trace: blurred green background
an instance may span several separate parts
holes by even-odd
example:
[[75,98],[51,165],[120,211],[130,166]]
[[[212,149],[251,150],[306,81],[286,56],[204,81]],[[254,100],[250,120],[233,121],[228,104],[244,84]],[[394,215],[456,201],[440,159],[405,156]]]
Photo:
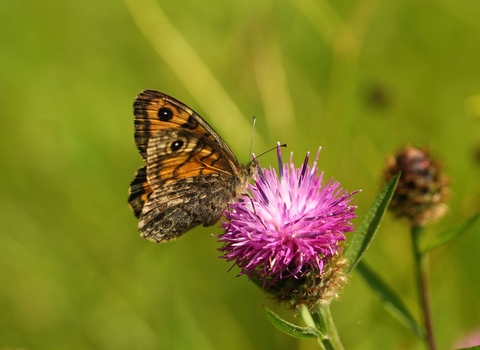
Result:
[[[468,0],[448,1],[372,0],[350,1],[298,0],[284,1],[154,0],[98,1],[0,1],[1,186],[0,269],[0,349],[317,349],[316,342],[289,338],[269,324],[261,304],[267,304],[289,320],[300,323],[290,312],[277,307],[246,277],[235,278],[238,271],[217,257],[219,245],[210,233],[220,233],[219,228],[198,228],[173,243],[156,245],[139,237],[136,220],[126,204],[128,184],[142,162],[134,145],[132,103],[138,91],[147,88],[161,90],[185,102],[209,121],[231,146],[242,162],[247,162],[252,115],[258,116],[254,149],[257,154],[281,141],[290,144],[283,156],[293,151],[299,164],[307,151],[323,147],[319,167],[349,190],[363,189],[355,198],[361,218],[380,188],[380,174],[385,156],[406,143],[429,147],[445,164],[453,185],[449,214],[429,230],[430,236],[473,215],[480,208],[480,4]],[[479,224],[457,241],[431,255],[431,279],[434,325],[440,348],[449,348],[457,338],[480,325],[479,273],[480,229]],[[386,312],[355,272],[339,301],[331,309],[346,349],[423,349],[417,337]],[[407,225],[388,216],[365,258],[404,298],[414,315],[418,314]],[[261,158],[262,166],[275,165],[274,153]]]

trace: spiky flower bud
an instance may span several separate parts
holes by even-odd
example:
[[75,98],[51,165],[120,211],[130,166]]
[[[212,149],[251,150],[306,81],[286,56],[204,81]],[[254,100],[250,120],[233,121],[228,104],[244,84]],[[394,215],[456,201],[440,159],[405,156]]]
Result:
[[408,219],[411,225],[425,225],[435,221],[445,214],[448,208],[445,202],[448,198],[450,192],[448,187],[449,181],[447,177],[442,173],[442,165],[438,162],[432,159],[428,151],[419,149],[412,146],[408,146],[399,150],[395,156],[390,156],[386,161],[386,165],[384,175],[386,181],[390,180],[397,172],[403,171],[390,205],[389,209],[399,217],[403,217]]

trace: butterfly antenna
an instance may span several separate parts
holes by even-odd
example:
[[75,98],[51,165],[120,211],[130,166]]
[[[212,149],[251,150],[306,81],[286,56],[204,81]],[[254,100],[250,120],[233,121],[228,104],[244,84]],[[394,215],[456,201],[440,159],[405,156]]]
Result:
[[277,146],[273,147],[270,149],[264,152],[257,156],[255,156],[255,160],[256,159],[274,150],[278,149],[278,147],[280,147],[285,148],[289,146],[286,144],[278,144]]
[[251,140],[249,154],[249,161],[252,161],[252,152],[253,148],[254,134],[255,130],[256,118],[254,115],[253,117],[252,127]]
[[249,164],[256,162],[257,158],[269,152],[279,148],[280,147],[288,147],[287,144],[279,144],[276,146],[264,152],[257,156],[254,156],[252,152],[253,148],[254,133],[255,129],[256,122],[256,118],[255,116],[253,117],[252,130],[251,139],[249,157]]

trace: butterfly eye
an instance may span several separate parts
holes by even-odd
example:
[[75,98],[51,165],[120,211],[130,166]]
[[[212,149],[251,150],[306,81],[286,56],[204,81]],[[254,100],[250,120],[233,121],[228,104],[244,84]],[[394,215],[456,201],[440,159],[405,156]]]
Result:
[[159,119],[164,122],[169,121],[173,118],[173,112],[170,108],[164,107],[163,107],[159,109],[158,114]]
[[175,152],[179,150],[183,147],[184,143],[184,141],[182,140],[176,140],[171,143],[170,148],[172,152]]

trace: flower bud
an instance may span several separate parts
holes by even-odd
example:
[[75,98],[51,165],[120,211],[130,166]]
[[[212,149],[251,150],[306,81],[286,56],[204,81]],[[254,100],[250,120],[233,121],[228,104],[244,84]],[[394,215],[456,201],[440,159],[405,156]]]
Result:
[[411,225],[425,225],[435,221],[445,214],[448,208],[444,202],[448,199],[450,191],[448,187],[449,181],[447,177],[442,173],[442,166],[439,162],[432,160],[428,151],[418,149],[412,146],[408,146],[399,150],[395,156],[392,156],[387,159],[384,174],[386,181],[390,180],[394,175],[400,171],[402,172],[398,185],[391,201],[389,209],[399,217],[403,217],[408,219]]

